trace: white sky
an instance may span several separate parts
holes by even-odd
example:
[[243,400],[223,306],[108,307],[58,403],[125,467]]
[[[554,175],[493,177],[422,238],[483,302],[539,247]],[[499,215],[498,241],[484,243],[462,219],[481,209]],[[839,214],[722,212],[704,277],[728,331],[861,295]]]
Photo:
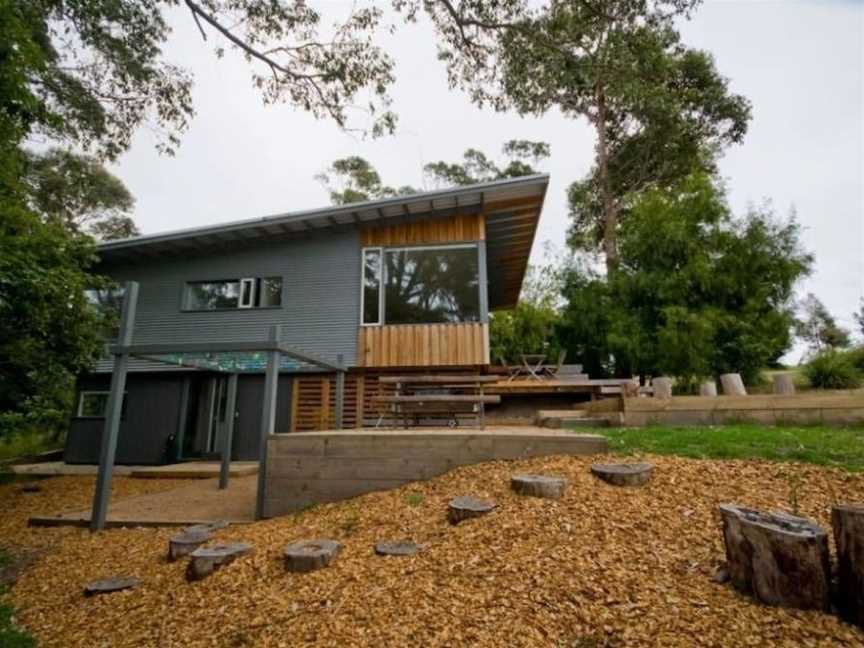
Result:
[[[359,155],[371,160],[387,184],[422,186],[422,165],[433,160],[457,161],[469,146],[495,155],[509,138],[549,141],[553,155],[543,168],[551,174],[551,183],[532,259],[539,262],[546,239],[562,246],[567,225],[565,186],[586,173],[593,160],[593,137],[586,124],[551,113],[537,119],[477,110],[461,92],[448,90],[444,67],[437,60],[433,33],[427,24],[406,25],[381,41],[397,62],[393,109],[400,115],[396,136],[365,141],[287,105],[265,105],[250,82],[249,63],[230,49],[220,61],[213,54],[217,36],[204,43],[189,13],[177,9],[172,16],[175,33],[166,51],[167,58],[188,68],[195,74],[194,102],[198,112],[175,158],[158,155],[149,132],[141,130],[132,148],[112,169],[137,197],[136,221],[145,234],[327,205],[327,192],[313,177],[340,156]],[[731,89],[750,98],[754,115],[744,144],[730,150],[720,165],[736,213],[744,211],[748,204],[771,200],[779,214],[786,215],[793,205],[804,228],[804,244],[816,257],[815,273],[800,288],[817,294],[845,327],[852,327],[851,315],[864,295],[864,1],[817,0],[709,0],[682,29],[685,43],[713,52],[720,72],[731,80]],[[327,2],[326,11],[343,11],[348,3]]]

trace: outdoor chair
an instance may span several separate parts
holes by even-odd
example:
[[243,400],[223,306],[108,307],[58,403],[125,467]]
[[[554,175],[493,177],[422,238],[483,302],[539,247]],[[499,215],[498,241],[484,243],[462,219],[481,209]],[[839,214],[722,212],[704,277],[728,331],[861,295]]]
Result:
[[566,357],[566,350],[560,351],[556,365],[549,365],[544,367],[543,370],[546,375],[551,378],[556,377],[559,373],[564,365]]

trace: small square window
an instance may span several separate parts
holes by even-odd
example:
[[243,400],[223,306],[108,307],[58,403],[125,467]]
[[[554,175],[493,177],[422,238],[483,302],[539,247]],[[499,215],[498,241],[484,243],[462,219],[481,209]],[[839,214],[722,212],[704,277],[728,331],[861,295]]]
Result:
[[[108,391],[82,391],[79,396],[77,415],[80,418],[105,418],[107,412],[107,408],[110,392]],[[121,417],[125,417],[128,393],[124,393],[123,404],[122,403]]]

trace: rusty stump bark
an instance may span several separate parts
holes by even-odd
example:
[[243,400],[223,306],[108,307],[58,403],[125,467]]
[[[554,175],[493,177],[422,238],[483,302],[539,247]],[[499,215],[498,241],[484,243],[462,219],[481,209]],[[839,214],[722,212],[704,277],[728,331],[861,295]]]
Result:
[[448,509],[448,521],[454,525],[464,520],[482,516],[492,511],[496,507],[495,503],[491,501],[478,499],[470,496],[461,496],[455,498],[449,502]]
[[314,539],[310,540],[303,540],[289,544],[282,550],[286,571],[298,573],[308,573],[326,567],[331,564],[341,550],[341,546],[338,542],[328,539]]
[[511,489],[515,492],[521,495],[550,499],[560,499],[563,495],[568,481],[564,478],[559,476],[540,475],[532,474],[518,474],[511,477]]
[[747,393],[741,377],[739,373],[731,373],[727,374],[722,374],[720,377],[721,384],[724,395],[745,396],[748,394]]
[[194,581],[205,578],[221,567],[229,564],[238,558],[251,552],[252,545],[244,543],[227,543],[198,548],[190,554],[190,561],[186,573],[187,580]]
[[828,611],[830,607],[830,565],[827,533],[815,523],[806,519],[778,512],[769,513],[746,508],[732,504],[721,504],[720,508],[729,574],[733,586],[741,592],[753,594],[758,600],[766,604],[785,607]]
[[832,507],[832,524],[837,554],[838,584],[837,605],[840,616],[845,620],[864,628],[864,505],[841,504]]

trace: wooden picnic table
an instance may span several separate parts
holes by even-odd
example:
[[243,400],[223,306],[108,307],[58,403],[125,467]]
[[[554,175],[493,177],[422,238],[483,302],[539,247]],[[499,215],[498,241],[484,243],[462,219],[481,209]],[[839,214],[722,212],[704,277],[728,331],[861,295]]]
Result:
[[382,406],[376,426],[379,427],[388,410],[394,417],[394,425],[401,420],[405,428],[409,419],[413,419],[416,424],[422,416],[431,417],[444,415],[448,416],[448,425],[455,428],[458,424],[458,414],[470,412],[476,416],[477,424],[481,429],[485,427],[485,404],[500,403],[501,396],[484,394],[484,386],[498,381],[498,376],[478,375],[424,375],[381,376],[378,380],[384,384],[394,384],[396,389],[393,395],[373,395],[372,400]]
[[546,354],[520,354],[522,364],[516,367],[515,371],[509,376],[508,381],[514,380],[521,375],[527,375],[529,379],[542,380],[542,375],[544,371],[544,363],[546,359]]

